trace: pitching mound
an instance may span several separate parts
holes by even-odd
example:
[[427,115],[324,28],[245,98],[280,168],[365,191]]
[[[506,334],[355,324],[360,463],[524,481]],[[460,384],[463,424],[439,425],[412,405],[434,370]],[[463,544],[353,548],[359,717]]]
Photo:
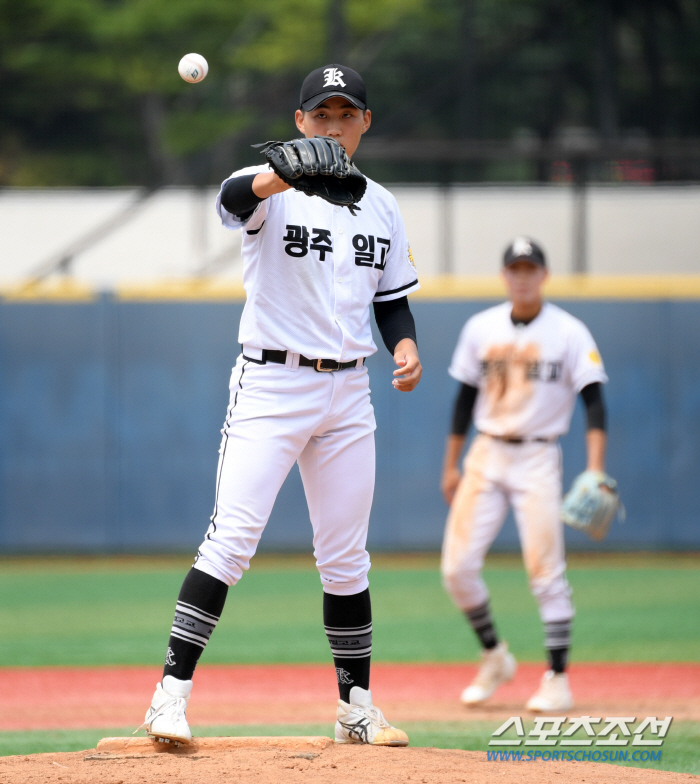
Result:
[[141,784],[146,781],[180,784],[210,784],[216,782],[234,781],[238,784],[272,784],[300,782],[307,784],[326,784],[330,781],[353,780],[367,784],[395,782],[418,784],[450,784],[459,782],[485,784],[516,780],[521,784],[559,784],[563,781],[608,784],[623,782],[665,784],[687,784],[696,777],[683,774],[628,768],[584,762],[537,763],[488,762],[485,753],[427,748],[383,748],[331,745],[311,751],[272,747],[227,749],[219,751],[209,745],[188,752],[117,755],[95,750],[71,753],[58,753],[0,758],[0,780],[5,784],[26,784],[30,782],[69,782],[73,784]]

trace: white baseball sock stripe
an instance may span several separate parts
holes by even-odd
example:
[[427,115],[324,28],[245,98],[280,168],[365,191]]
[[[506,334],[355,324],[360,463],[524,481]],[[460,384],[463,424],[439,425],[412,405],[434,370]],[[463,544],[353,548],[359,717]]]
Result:
[[326,632],[335,635],[353,635],[360,636],[372,632],[372,623],[359,627],[340,627],[342,628],[326,626],[324,627]]
[[179,601],[176,604],[176,611],[182,612],[184,614],[189,615],[202,621],[212,626],[216,626],[220,618],[209,614],[199,609]]
[[567,620],[566,621],[548,622],[545,625],[545,647],[550,649],[555,648],[562,648],[570,646],[571,625],[571,621]]
[[171,629],[171,636],[191,643],[197,645],[203,649],[206,647],[207,640],[202,640],[202,638],[196,638],[195,640],[196,635],[189,635],[185,632],[179,629]]
[[183,629],[181,626],[174,625],[171,629],[171,635],[178,636],[182,639],[186,639],[193,642],[196,642],[204,647],[208,642],[208,637]]
[[336,649],[332,647],[331,648],[332,655],[342,659],[363,658],[371,657],[371,647],[357,650],[355,651],[350,651],[343,649]]

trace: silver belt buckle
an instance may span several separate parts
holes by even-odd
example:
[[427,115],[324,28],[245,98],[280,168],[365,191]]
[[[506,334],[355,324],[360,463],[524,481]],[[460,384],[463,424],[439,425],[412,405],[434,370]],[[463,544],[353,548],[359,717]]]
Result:
[[[316,361],[315,370],[318,372],[334,372],[339,368],[326,368],[322,367],[323,359],[317,359]],[[336,362],[337,365],[340,364]]]

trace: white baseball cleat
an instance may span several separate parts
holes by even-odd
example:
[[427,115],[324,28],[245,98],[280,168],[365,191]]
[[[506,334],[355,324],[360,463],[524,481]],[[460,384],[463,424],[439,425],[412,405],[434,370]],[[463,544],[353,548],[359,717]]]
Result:
[[338,699],[337,720],[335,727],[335,743],[366,744],[381,746],[407,746],[409,742],[408,736],[403,731],[392,726],[387,722],[379,708],[373,706],[371,691],[355,686],[350,689],[350,704]]
[[156,690],[142,726],[150,736],[183,743],[191,742],[192,736],[186,717],[186,710],[192,686],[192,680],[180,680],[170,676],[165,676],[162,683],[157,684]]
[[526,707],[529,711],[540,712],[565,711],[573,708],[574,703],[569,684],[567,673],[556,673],[549,669],[543,676],[539,689],[527,702]]
[[517,670],[517,662],[509,650],[506,642],[501,642],[494,649],[482,651],[482,663],[474,680],[463,692],[461,696],[461,702],[469,707],[481,704],[491,697],[499,686],[513,678]]

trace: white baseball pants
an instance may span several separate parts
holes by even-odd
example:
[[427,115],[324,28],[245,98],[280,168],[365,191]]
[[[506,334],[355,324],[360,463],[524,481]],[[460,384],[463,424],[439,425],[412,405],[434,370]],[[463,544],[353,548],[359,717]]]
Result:
[[561,489],[561,458],[559,445],[533,442],[512,444],[480,434],[475,439],[464,461],[464,475],[454,498],[448,517],[442,552],[442,571],[444,586],[458,607],[464,611],[479,607],[488,600],[489,594],[481,574],[486,554],[501,528],[510,504],[513,508],[530,587],[538,605],[541,619],[544,623],[571,619],[574,614],[570,588],[565,575],[566,570],[563,529],[560,519]]
[[333,372],[318,372],[311,367],[298,367],[298,355],[288,354],[288,365],[258,364],[239,356],[230,380],[230,400],[219,454],[215,506],[210,525],[194,566],[231,586],[237,582],[250,564],[280,488],[294,464],[298,462],[311,518],[314,552],[325,593],[350,596],[368,588],[369,556],[365,548],[375,480],[374,412],[370,400],[368,372],[364,366]]

